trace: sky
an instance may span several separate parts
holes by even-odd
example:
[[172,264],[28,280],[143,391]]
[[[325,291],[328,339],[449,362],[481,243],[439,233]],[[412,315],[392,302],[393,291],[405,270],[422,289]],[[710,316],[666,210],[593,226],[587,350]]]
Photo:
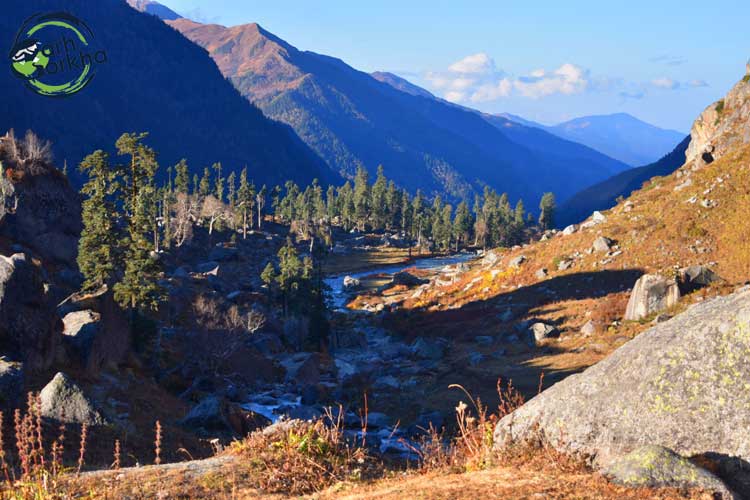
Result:
[[473,0],[453,1],[435,0],[378,0],[372,3],[355,0],[164,0],[160,1],[187,18],[229,26],[254,22],[300,49],[336,56],[361,71],[390,71],[446,99],[490,113],[508,112],[549,125],[585,115],[627,112],[649,123],[687,133],[699,112],[726,93],[745,73],[745,63],[750,57],[750,1],[596,0],[541,1]]

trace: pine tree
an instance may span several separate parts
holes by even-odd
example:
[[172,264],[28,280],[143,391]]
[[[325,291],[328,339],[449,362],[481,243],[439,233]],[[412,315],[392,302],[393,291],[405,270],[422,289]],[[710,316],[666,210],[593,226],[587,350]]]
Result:
[[458,251],[459,247],[463,242],[464,246],[469,241],[472,224],[471,212],[470,211],[468,205],[464,200],[457,206],[453,223],[453,234],[455,239],[456,251]]
[[177,193],[188,194],[190,181],[189,174],[189,170],[187,162],[185,159],[181,159],[174,167],[175,173],[175,189]]
[[212,168],[216,172],[215,185],[214,191],[216,196],[219,201],[223,203],[224,199],[224,183],[225,181],[222,175],[222,166],[220,162],[218,162],[213,164]]
[[200,181],[199,187],[198,191],[201,197],[207,197],[211,192],[211,177],[209,167],[204,168],[203,176]]
[[86,197],[82,204],[83,229],[79,241],[79,248],[77,260],[80,270],[84,277],[83,290],[90,291],[105,285],[111,286],[118,273],[122,272],[122,254],[119,218],[116,205],[118,200],[119,191],[118,170],[110,166],[108,154],[99,150],[84,158],[79,167],[80,172],[89,176],[81,191]]
[[387,216],[386,198],[387,192],[387,180],[384,174],[384,170],[382,165],[378,165],[377,171],[376,180],[371,189],[371,208],[373,229],[379,230],[385,228]]
[[132,309],[155,309],[163,297],[163,293],[157,282],[160,271],[160,267],[153,243],[147,235],[154,227],[156,196],[154,179],[157,168],[156,153],[142,142],[149,134],[124,134],[117,140],[116,145],[119,156],[130,156],[130,163],[124,178],[124,205],[128,219],[128,234],[126,238],[125,267],[123,278],[114,286],[115,299],[120,305]]
[[539,208],[540,208],[539,225],[544,230],[554,227],[554,215],[556,207],[555,201],[555,197],[553,193],[544,193],[540,201]]
[[199,194],[199,178],[197,173],[193,175],[192,182],[192,194],[197,195]]
[[358,167],[355,177],[353,197],[355,223],[360,231],[364,231],[369,214],[370,198],[370,194],[369,179],[367,171],[362,167]]
[[272,262],[268,262],[261,274],[261,280],[270,288],[276,281],[277,274],[276,273],[276,269]]

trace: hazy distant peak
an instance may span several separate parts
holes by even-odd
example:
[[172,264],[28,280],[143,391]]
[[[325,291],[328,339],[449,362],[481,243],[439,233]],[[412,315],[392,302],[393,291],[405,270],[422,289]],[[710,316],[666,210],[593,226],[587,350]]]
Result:
[[377,71],[370,74],[372,77],[379,81],[390,85],[398,90],[412,95],[430,98],[436,97],[428,91],[395,74],[388,72]]
[[127,0],[127,3],[136,10],[156,16],[163,20],[174,20],[182,18],[181,16],[167,7],[153,0]]

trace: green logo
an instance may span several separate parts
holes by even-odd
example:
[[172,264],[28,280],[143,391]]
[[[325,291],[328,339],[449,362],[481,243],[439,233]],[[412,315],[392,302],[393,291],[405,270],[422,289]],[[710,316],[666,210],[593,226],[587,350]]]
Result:
[[78,92],[87,86],[93,79],[97,66],[107,62],[106,52],[96,45],[93,32],[83,21],[67,13],[37,14],[26,20],[18,32],[9,56],[13,73],[30,89],[40,95],[54,97],[68,96]]

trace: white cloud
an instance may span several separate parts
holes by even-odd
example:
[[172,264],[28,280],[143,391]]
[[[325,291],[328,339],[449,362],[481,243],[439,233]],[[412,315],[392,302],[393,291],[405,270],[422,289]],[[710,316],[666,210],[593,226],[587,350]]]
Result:
[[475,103],[494,101],[504,97],[510,96],[513,89],[513,82],[508,78],[504,78],[495,84],[490,83],[479,86],[470,97],[470,100]]
[[567,63],[550,72],[543,70],[537,70],[527,77],[520,77],[515,83],[515,87],[519,92],[523,96],[535,99],[555,94],[569,95],[582,93],[589,87],[589,78],[588,71],[574,64]]
[[485,53],[477,53],[466,57],[450,65],[448,69],[451,73],[474,74],[490,74],[496,72],[494,60]]
[[652,85],[658,88],[672,90],[678,89],[680,87],[680,83],[670,78],[666,77],[660,77],[662,78],[657,78],[651,81]]
[[696,88],[709,87],[708,83],[704,80],[699,79],[695,79],[688,82],[687,83],[688,86],[692,88]]

